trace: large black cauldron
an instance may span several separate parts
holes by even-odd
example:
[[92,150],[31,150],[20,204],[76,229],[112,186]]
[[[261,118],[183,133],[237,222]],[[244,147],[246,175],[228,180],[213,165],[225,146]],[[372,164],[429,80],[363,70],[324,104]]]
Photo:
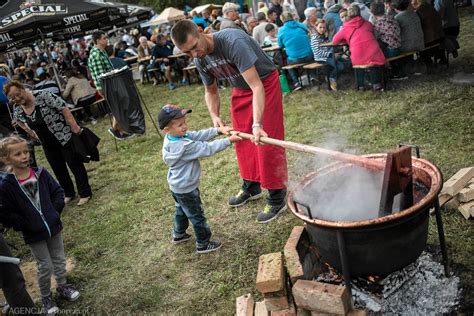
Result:
[[[343,272],[341,260],[341,244],[345,248],[342,255],[347,257],[347,264],[351,277],[374,275],[384,276],[402,268],[416,260],[425,248],[427,239],[429,218],[429,208],[432,207],[441,189],[442,175],[436,166],[425,160],[412,157],[414,190],[414,205],[409,208],[387,216],[368,220],[356,221],[330,221],[312,217],[307,208],[294,200],[295,193],[309,188],[312,182],[325,177],[331,177],[337,172],[345,168],[352,168],[351,164],[339,162],[327,166],[306,176],[289,195],[288,203],[293,214],[306,222],[311,241],[315,243],[323,259],[338,270]],[[384,160],[385,153],[365,156],[372,159]]]

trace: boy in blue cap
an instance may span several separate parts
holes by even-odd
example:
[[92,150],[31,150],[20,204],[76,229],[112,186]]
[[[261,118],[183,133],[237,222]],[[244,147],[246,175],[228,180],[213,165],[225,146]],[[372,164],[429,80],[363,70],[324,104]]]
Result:
[[223,150],[242,138],[234,134],[227,138],[208,142],[208,140],[220,134],[229,134],[232,128],[228,126],[216,128],[211,128],[189,133],[185,116],[193,110],[181,109],[174,105],[167,104],[158,112],[158,120],[160,128],[166,133],[162,151],[164,161],[169,168],[167,179],[172,195],[176,203],[176,209],[172,242],[176,244],[190,240],[191,236],[186,231],[191,221],[196,237],[196,247],[197,253],[208,253],[219,249],[223,244],[218,240],[211,240],[212,234],[204,214],[200,197],[199,184],[201,172],[199,158],[211,156]]

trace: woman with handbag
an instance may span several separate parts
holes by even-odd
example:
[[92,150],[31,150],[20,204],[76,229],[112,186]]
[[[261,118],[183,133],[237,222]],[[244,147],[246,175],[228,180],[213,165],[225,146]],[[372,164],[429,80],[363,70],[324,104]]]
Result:
[[47,159],[58,181],[65,191],[65,204],[69,203],[74,198],[76,193],[70,176],[67,167],[68,166],[73,173],[80,199],[76,205],[84,205],[90,200],[92,193],[87,173],[82,160],[73,152],[71,144],[72,134],[81,134],[81,128],[77,123],[62,98],[46,91],[31,91],[25,90],[24,86],[18,81],[11,81],[4,86],[5,93],[15,106],[13,117],[16,124],[27,131],[30,135],[35,134],[42,144]]
[[374,30],[372,24],[363,19],[361,15],[361,10],[357,3],[352,3],[348,9],[347,20],[333,38],[333,44],[336,45],[343,42],[348,44],[350,53],[350,58],[356,75],[357,89],[364,92],[365,86],[365,74],[366,68],[370,73],[370,80],[374,91],[383,91],[383,68],[385,64],[385,57],[374,34]]

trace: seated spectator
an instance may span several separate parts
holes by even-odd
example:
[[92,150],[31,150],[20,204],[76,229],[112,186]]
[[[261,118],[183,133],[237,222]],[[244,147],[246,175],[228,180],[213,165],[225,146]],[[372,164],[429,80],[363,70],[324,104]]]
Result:
[[[396,14],[395,8],[393,7],[392,0],[383,0],[384,6],[385,14],[389,16],[394,17]],[[398,4],[398,1],[397,2]]]
[[[310,44],[309,35],[309,31],[304,24],[301,23],[294,20],[292,14],[288,12],[284,12],[281,16],[282,22],[285,24],[280,28],[278,36],[278,43],[281,48],[285,48],[288,64],[307,63],[313,62],[313,55]],[[290,68],[289,72],[294,91],[300,90],[302,88],[298,80],[298,74],[296,70]]]
[[[333,38],[333,43],[338,44],[344,42],[348,44],[351,55],[350,56],[351,61],[354,66],[361,65],[370,66],[370,78],[373,89],[377,91],[383,89],[382,80],[382,73],[385,62],[385,58],[379,46],[374,34],[372,25],[361,17],[360,9],[357,3],[352,3],[348,9],[348,20]],[[355,69],[357,85],[358,90],[363,91],[365,88],[365,69]]]
[[[412,0],[411,3],[416,12],[420,18],[424,36],[424,42],[425,48],[441,43],[443,38],[442,20],[440,16],[433,6],[426,0]],[[420,53],[421,58],[427,66],[427,72],[432,72],[434,67],[433,58],[440,58],[444,53],[438,46],[430,49],[426,49]]]
[[352,3],[356,3],[360,10],[360,15],[363,19],[367,21],[371,21],[372,17],[372,15],[369,8],[364,4],[363,0],[356,0]]
[[283,12],[290,12],[294,19],[298,21],[300,20],[296,7],[294,3],[294,0],[283,0],[282,11]]
[[316,23],[316,33],[312,34],[311,39],[311,46],[314,56],[314,60],[322,64],[326,64],[330,67],[329,74],[330,86],[333,91],[337,91],[337,80],[338,74],[342,72],[345,68],[345,64],[339,54],[334,53],[334,47],[324,47],[320,45],[323,43],[331,42],[327,36],[326,22],[322,19],[318,19]]
[[26,84],[32,86],[36,85],[38,82],[39,81],[35,79],[35,71],[34,73],[33,69],[27,69],[25,73],[26,78],[25,83]]
[[306,19],[305,20],[303,23],[307,28],[308,29],[310,34],[313,34],[317,32],[316,29],[316,22],[318,18],[317,15],[317,9],[314,7],[307,7],[309,8],[305,9],[304,14]]
[[345,8],[341,8],[339,12],[339,15],[341,20],[343,24],[348,20],[347,15],[347,9]]
[[260,13],[257,13],[257,20],[258,24],[254,29],[252,35],[252,36],[257,42],[260,46],[262,46],[265,38],[267,35],[265,28],[268,23],[266,19],[266,15],[262,12],[258,12]]
[[[144,80],[148,78],[147,73],[147,66],[150,65],[151,59],[151,51],[153,48],[154,44],[147,39],[146,37],[142,36],[139,40],[139,45],[137,49],[138,54],[138,58],[140,78],[141,83],[144,84]],[[156,85],[158,82],[156,78],[153,78],[153,85]]]
[[371,5],[371,12],[374,17],[374,28],[376,37],[384,53],[387,58],[396,56],[400,54],[401,41],[400,34],[400,28],[398,23],[393,16],[385,14],[385,8],[384,3],[380,2],[373,2]]
[[[94,125],[97,122],[95,117],[92,114],[91,110],[89,106],[95,102],[96,100],[95,94],[96,90],[92,88],[88,80],[81,74],[73,68],[69,68],[65,71],[65,75],[67,79],[67,83],[62,95],[65,100],[70,97],[75,107],[84,107],[80,114],[78,116],[79,121],[87,121],[89,118]],[[88,116],[84,118],[83,110],[86,114]]]
[[342,20],[341,20],[339,15],[339,11],[342,7],[333,0],[327,0],[324,2],[324,6],[327,11],[323,18],[326,22],[326,26],[329,40],[332,41],[334,34],[336,34],[339,30],[342,25]]
[[223,10],[223,18],[221,22],[221,26],[220,28],[221,30],[227,28],[239,28],[243,30],[247,33],[247,31],[245,27],[241,21],[240,20],[238,12],[238,6],[235,4],[230,2],[226,2],[223,7],[222,12]]
[[[266,18],[269,8],[267,6],[265,2],[260,2],[259,0],[258,5],[257,16],[258,14],[258,13],[262,13],[265,15],[265,19]],[[258,16],[257,18],[258,21]]]
[[12,133],[14,129],[11,123],[12,122],[12,118],[10,114],[9,101],[3,89],[4,85],[10,80],[8,74],[3,67],[0,71],[0,138],[6,137]]
[[278,14],[277,8],[273,7],[268,10],[267,18],[268,22],[277,25],[278,28],[283,25],[282,24]]
[[35,91],[40,90],[44,90],[52,93],[58,96],[61,96],[60,90],[58,84],[53,80],[52,79],[51,75],[47,72],[43,72],[39,77],[40,82],[35,85],[34,84],[33,90]]
[[74,51],[73,54],[73,58],[71,61],[71,67],[73,67],[74,68],[86,78],[90,77],[89,76],[88,74],[88,70],[80,56],[80,52],[76,51]]
[[444,33],[445,39],[444,43],[448,53],[452,53],[455,58],[458,56],[457,49],[459,49],[459,45],[457,39],[460,30],[460,26],[459,19],[456,7],[454,5],[453,0],[435,0],[434,3],[435,10],[438,12],[442,20],[442,26]]
[[163,34],[159,34],[156,39],[156,44],[152,50],[152,55],[154,59],[153,68],[157,68],[158,67],[162,68],[165,73],[165,77],[168,82],[168,87],[171,91],[176,88],[176,84],[172,82],[171,73],[171,68],[172,68],[181,75],[183,75],[182,84],[189,84],[188,78],[186,73],[183,73],[182,68],[175,60],[173,61],[168,58],[168,56],[173,55],[173,50],[174,46],[172,42],[166,40],[166,38]]
[[36,72],[36,76],[39,77],[43,72],[47,72],[47,63],[45,62],[41,62],[40,65],[41,66],[37,68]]
[[[314,7],[318,9],[322,9],[323,5],[323,3],[319,0],[307,0],[306,5],[307,9],[308,8]],[[323,17],[319,17],[317,18],[321,18]]]
[[201,16],[194,11],[191,12],[192,20],[193,22],[197,24],[201,24],[205,29],[208,25],[208,21],[207,21]]
[[[276,25],[269,23],[267,23],[265,27],[265,31],[267,32],[267,36],[265,38],[263,42],[263,46],[267,47],[268,46],[277,46],[278,44],[278,40],[276,34]],[[275,64],[282,68],[283,64],[283,58],[282,53],[281,51],[278,51],[274,52],[266,52],[266,54],[270,56]]]
[[128,65],[126,61],[122,58],[116,57],[116,53],[118,49],[113,47],[112,45],[108,45],[105,49],[106,52],[111,62],[114,69],[120,69],[124,67],[128,67]]
[[424,49],[424,36],[420,18],[416,12],[409,10],[410,0],[401,0],[396,7],[397,14],[395,15],[395,19],[399,22],[401,43],[400,50],[401,52],[420,51]]
[[252,36],[253,32],[253,31],[257,25],[257,19],[255,17],[251,16],[249,16],[246,21],[247,29],[248,34]]

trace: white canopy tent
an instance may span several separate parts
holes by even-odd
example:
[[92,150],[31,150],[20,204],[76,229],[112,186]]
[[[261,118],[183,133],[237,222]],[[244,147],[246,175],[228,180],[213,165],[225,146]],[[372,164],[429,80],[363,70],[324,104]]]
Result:
[[193,11],[199,14],[206,10],[212,11],[210,10],[222,8],[222,5],[214,4],[204,4],[206,5],[201,5],[194,8],[191,12]]

